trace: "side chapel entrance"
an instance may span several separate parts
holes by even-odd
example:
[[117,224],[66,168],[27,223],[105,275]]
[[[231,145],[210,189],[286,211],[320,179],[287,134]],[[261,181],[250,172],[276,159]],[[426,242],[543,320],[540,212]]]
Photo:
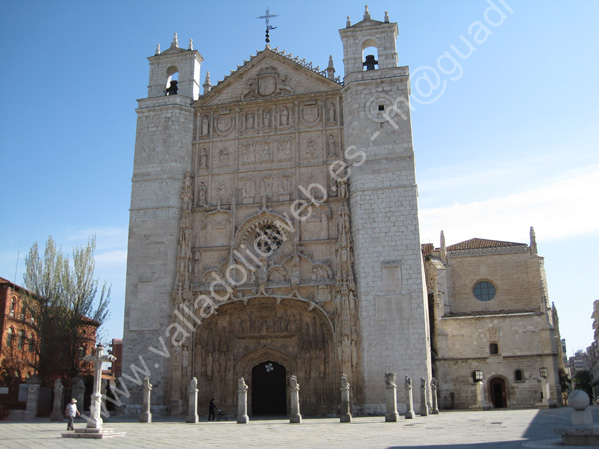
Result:
[[252,416],[266,416],[287,415],[286,382],[286,368],[281,364],[271,361],[266,361],[257,365],[252,368],[252,377],[251,381],[252,395]]

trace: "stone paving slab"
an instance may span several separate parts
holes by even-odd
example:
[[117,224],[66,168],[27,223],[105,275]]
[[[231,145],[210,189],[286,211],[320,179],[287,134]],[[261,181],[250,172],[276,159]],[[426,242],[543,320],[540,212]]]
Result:
[[[204,420],[197,424],[185,424],[185,416],[177,420],[170,418],[161,421],[158,416],[153,423],[126,422],[121,418],[111,419],[107,426],[118,432],[127,432],[124,437],[104,440],[62,439],[61,434],[66,430],[66,422],[50,422],[48,418],[25,422],[0,421],[0,448],[20,449],[25,448],[172,448],[290,448],[404,448],[417,447],[435,449],[445,448],[460,449],[562,448],[568,449],[554,433],[554,428],[567,426],[569,422],[569,407],[549,410],[535,410],[449,411],[434,415],[407,420],[402,417],[398,423],[384,423],[384,417],[357,417],[350,423],[341,423],[335,418],[313,419],[305,418],[303,424],[289,424],[288,420],[280,419],[251,420],[249,424],[242,425],[232,421],[208,422]],[[599,407],[593,406],[594,421],[599,423]],[[74,427],[84,427],[84,422],[80,420]]]

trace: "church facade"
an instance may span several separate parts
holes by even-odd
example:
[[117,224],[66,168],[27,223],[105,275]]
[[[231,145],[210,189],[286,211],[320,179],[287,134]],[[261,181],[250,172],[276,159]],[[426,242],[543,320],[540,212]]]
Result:
[[[398,412],[406,412],[406,375],[430,394],[433,375],[437,377],[440,408],[464,408],[476,403],[474,372],[484,372],[487,396],[508,407],[533,406],[543,398],[539,368],[546,368],[550,395],[559,397],[554,323],[544,288],[543,260],[527,244],[483,245],[464,252],[461,247],[421,248],[409,103],[409,69],[399,65],[396,44],[398,27],[387,18],[374,21],[366,8],[362,21],[339,30],[343,46],[344,77],[336,77],[332,59],[324,71],[268,45],[213,87],[207,74],[200,87],[201,54],[190,45],[181,49],[176,36],[169,48],[149,57],[150,77],[147,97],[139,100],[130,214],[122,378],[124,413],[140,413],[142,377],[151,377],[153,411],[179,416],[187,413],[190,382],[196,377],[200,411],[212,398],[227,415],[237,412],[237,381],[243,377],[248,386],[249,415],[285,415],[289,410],[289,377],[297,375],[302,413],[309,415],[333,415],[339,413],[341,376],[348,376],[352,414],[385,414],[385,373],[397,373]],[[497,288],[498,298],[488,301],[476,300],[475,287],[479,280]],[[521,329],[528,347],[517,346],[511,325]],[[414,392],[414,410],[420,410],[420,393]],[[520,284],[510,289],[512,275]]]
[[[200,69],[203,59],[198,50],[180,48],[176,37],[169,49],[150,57],[149,97],[139,100],[130,218],[124,339],[124,371],[132,364],[145,367],[153,382],[152,407],[176,415],[186,413],[189,381],[197,377],[200,408],[214,397],[220,408],[232,414],[236,410],[238,378],[246,379],[250,414],[285,414],[288,407],[288,377],[295,374],[301,387],[301,407],[305,414],[326,415],[338,413],[341,375],[348,375],[353,413],[385,413],[385,372],[398,372],[400,405],[405,411],[404,376],[431,381],[431,369],[428,313],[418,226],[415,173],[409,107],[409,75],[407,67],[399,67],[396,47],[397,23],[373,20],[367,10],[362,21],[340,30],[344,51],[344,78],[336,78],[332,60],[324,71],[268,46],[213,87],[207,76],[200,96]],[[141,404],[140,387],[130,383],[129,411]],[[379,54],[364,68],[365,48],[374,46]]]

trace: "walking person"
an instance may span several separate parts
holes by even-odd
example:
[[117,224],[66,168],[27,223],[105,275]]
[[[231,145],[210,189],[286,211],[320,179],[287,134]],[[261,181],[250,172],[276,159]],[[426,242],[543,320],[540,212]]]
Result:
[[72,430],[74,431],[73,423],[76,416],[80,416],[80,412],[77,409],[77,401],[74,397],[69,405],[68,404],[65,410],[65,415],[68,419],[68,425],[67,430]]
[[211,399],[209,406],[209,413],[208,420],[210,421],[214,421],[215,419],[215,411],[216,407],[215,403],[215,399]]

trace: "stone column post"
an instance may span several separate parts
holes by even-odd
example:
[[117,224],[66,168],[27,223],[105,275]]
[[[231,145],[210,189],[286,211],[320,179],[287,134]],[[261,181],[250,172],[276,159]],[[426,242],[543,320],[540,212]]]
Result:
[[290,394],[291,406],[290,423],[302,423],[302,417],[300,413],[299,396],[299,385],[297,382],[297,377],[293,375],[290,379]]
[[427,399],[427,381],[423,378],[421,378],[420,397],[420,416],[427,416],[429,415],[429,411]]
[[151,405],[151,395],[152,385],[150,382],[150,377],[145,377],[143,381],[142,406],[142,411],[139,418],[139,422],[150,423],[152,422]]
[[438,401],[437,380],[433,377],[431,381],[432,408],[431,413],[432,414],[439,414]]
[[413,404],[413,394],[412,379],[406,375],[405,378],[405,386],[407,397],[407,405],[408,409],[405,416],[406,419],[413,419],[415,415]]
[[63,392],[64,388],[62,385],[61,379],[56,379],[54,386],[54,395],[53,410],[51,416],[51,421],[63,421],[64,417],[62,407]]
[[197,411],[197,398],[198,394],[197,381],[196,377],[192,377],[188,390],[188,415],[186,421],[188,423],[198,423],[199,419]]
[[39,403],[39,399],[41,382],[37,375],[33,375],[27,382],[27,393],[26,411],[25,413],[26,419],[34,418],[37,414]]
[[340,389],[341,393],[340,419],[340,422],[345,423],[352,423],[352,418],[350,410],[350,385],[347,379],[347,375],[342,374],[341,379],[341,385]]
[[386,407],[385,422],[397,422],[399,419],[399,415],[397,411],[397,396],[396,373],[385,373],[386,395]]
[[248,387],[243,377],[238,380],[238,406],[237,423],[249,423],[249,418],[247,414],[247,393]]

